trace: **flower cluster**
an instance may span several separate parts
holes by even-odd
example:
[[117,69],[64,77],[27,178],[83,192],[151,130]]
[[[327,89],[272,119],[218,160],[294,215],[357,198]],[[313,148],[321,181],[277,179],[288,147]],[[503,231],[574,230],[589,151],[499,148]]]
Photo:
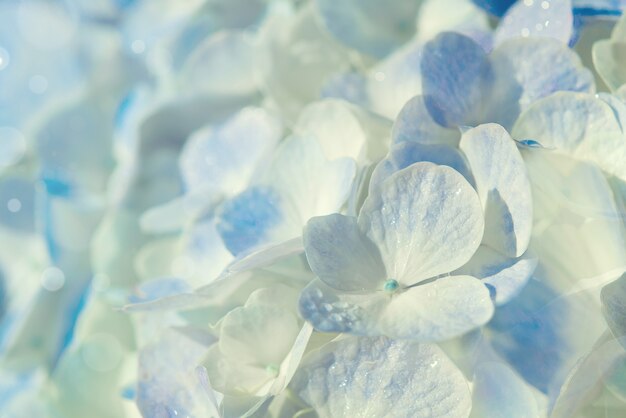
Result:
[[626,22],[624,0],[5,0],[0,6],[0,416],[10,418],[189,418],[294,417],[557,418],[622,416],[626,411]]

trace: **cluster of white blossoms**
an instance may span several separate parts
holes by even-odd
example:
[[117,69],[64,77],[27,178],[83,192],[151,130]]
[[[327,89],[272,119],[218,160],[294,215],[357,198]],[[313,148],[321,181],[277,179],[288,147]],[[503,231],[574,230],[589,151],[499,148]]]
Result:
[[0,0],[0,418],[606,418],[626,415],[626,21],[624,0]]

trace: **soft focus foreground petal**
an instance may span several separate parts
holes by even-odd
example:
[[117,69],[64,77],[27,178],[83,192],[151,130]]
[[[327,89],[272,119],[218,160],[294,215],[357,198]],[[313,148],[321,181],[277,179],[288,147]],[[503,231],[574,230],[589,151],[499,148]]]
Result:
[[338,290],[353,291],[374,290],[385,280],[386,275],[384,266],[377,248],[360,230],[357,223],[357,218],[336,214],[319,217],[315,217],[309,220],[305,229],[303,238],[307,259],[314,273],[328,285]]
[[525,254],[518,258],[511,258],[504,256],[499,252],[485,245],[481,245],[470,261],[454,273],[457,274],[466,274],[480,279],[489,287],[495,291],[494,303],[498,306],[506,303],[518,295],[522,290],[532,275],[537,265],[537,259],[531,256]]
[[461,138],[460,147],[467,158],[475,180],[478,193],[482,203],[486,221],[483,242],[510,257],[518,257],[526,251],[532,230],[532,199],[529,179],[525,165],[515,143],[503,127],[496,124],[484,124],[465,132]]
[[357,335],[374,336],[384,335],[393,338],[411,339],[426,342],[443,340],[457,336],[485,323],[490,319],[494,309],[487,288],[477,279],[467,276],[452,276],[436,280],[431,283],[400,290],[392,295],[385,293],[382,289],[375,293],[364,294],[344,293],[335,290],[316,280],[307,286],[300,297],[300,314],[317,329],[323,332],[344,332]]
[[331,343],[307,357],[301,369],[296,375],[291,389],[313,407],[320,418],[363,417],[383,416],[392,417],[468,417],[471,406],[470,393],[462,374],[437,346],[379,338],[364,338],[348,337]]
[[558,285],[561,291],[570,291],[592,289],[595,293],[603,285],[620,276],[626,268],[626,243],[624,239],[622,220],[612,192],[602,171],[596,166],[542,149],[529,149],[524,151],[524,158],[527,165],[533,191],[534,217],[533,235],[530,247],[533,253],[541,262],[542,268],[553,283]]
[[536,402],[526,383],[504,362],[487,361],[479,363],[474,371],[472,393],[472,409],[471,418],[535,418],[540,416]]
[[595,89],[594,81],[592,73],[582,65],[578,56],[566,46],[555,40],[547,38],[540,39],[534,38],[520,38],[509,40],[491,54],[491,59],[496,77],[496,82],[487,112],[492,121],[496,121],[508,129],[513,125],[519,112],[523,111],[536,101],[558,91],[568,91],[593,93]]
[[359,226],[379,248],[389,277],[405,285],[411,285],[434,276],[454,270],[469,260],[478,247],[483,234],[484,222],[479,200],[475,191],[461,175],[449,167],[420,162],[397,172],[382,183],[379,192],[368,196],[359,214]]
[[619,341],[606,334],[600,338],[595,346],[583,357],[579,361],[569,374],[560,391],[554,405],[551,416],[555,418],[566,418],[578,415],[584,407],[601,393],[605,381],[616,367],[626,360],[626,353]]
[[383,4],[375,0],[346,0],[339,3],[327,0],[316,0],[317,9],[325,26],[336,39],[350,47],[367,54],[377,57],[382,57],[407,41],[414,35],[417,14],[421,1],[405,0],[396,1],[390,4]]
[[520,37],[546,37],[553,38],[567,45],[572,37],[573,25],[573,17],[571,0],[549,0],[537,1],[520,1],[513,5],[507,12],[500,22],[495,33],[495,46],[498,46],[508,39]]
[[214,404],[201,385],[200,377],[196,371],[197,365],[206,351],[207,347],[206,343],[194,340],[175,330],[165,330],[159,340],[152,344],[141,349],[139,353],[139,381],[137,387],[137,405],[144,416],[167,416],[218,417],[218,405]]
[[194,133],[182,149],[179,162],[183,179],[188,191],[207,189],[219,193],[227,195],[233,195],[242,190],[248,185],[253,175],[260,165],[267,159],[279,140],[282,132],[282,127],[279,120],[265,109],[249,107],[241,110],[223,124],[215,128],[209,127]]
[[449,166],[464,176],[469,183],[473,184],[474,180],[464,156],[457,148],[449,145],[427,144],[423,144],[419,142],[402,142],[393,146],[386,158],[379,163],[372,173],[370,180],[369,188],[371,193],[380,188],[384,180],[396,172],[409,166],[417,162],[430,162],[439,165]]
[[500,355],[529,383],[544,393],[554,398],[571,367],[588,351],[605,328],[603,319],[599,313],[597,302],[589,294],[582,292],[575,294],[561,296],[557,291],[555,286],[549,285],[545,279],[541,280],[532,277],[521,293],[506,304],[498,308],[488,325],[486,334],[496,352]]
[[614,337],[619,340],[621,344],[626,344],[626,274],[615,281],[603,287],[601,293],[602,307],[604,316]]
[[429,145],[457,145],[460,137],[459,129],[451,129],[443,127],[433,119],[427,107],[423,96],[418,95],[406,102],[394,122],[392,132],[392,143],[407,142],[417,142]]
[[626,71],[623,69],[626,64],[626,17],[622,17],[618,22],[614,28],[610,39],[606,39],[600,40],[593,45],[592,53],[594,66],[604,81],[612,91],[618,90],[622,85],[626,84]]
[[470,38],[451,32],[444,32],[425,45],[421,61],[422,81],[422,89],[426,105],[434,120],[441,125],[445,126],[464,125],[472,125],[481,120],[482,112],[482,104],[489,95],[494,75],[488,58],[484,50]]

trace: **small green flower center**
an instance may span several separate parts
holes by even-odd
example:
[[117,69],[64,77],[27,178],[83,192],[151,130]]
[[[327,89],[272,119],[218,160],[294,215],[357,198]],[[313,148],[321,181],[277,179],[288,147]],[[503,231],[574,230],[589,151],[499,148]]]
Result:
[[273,364],[268,364],[265,369],[266,371],[270,376],[274,377],[278,376],[279,372],[279,368],[277,365]]
[[384,291],[389,293],[393,293],[394,292],[398,289],[399,285],[399,283],[394,279],[387,279],[384,285]]

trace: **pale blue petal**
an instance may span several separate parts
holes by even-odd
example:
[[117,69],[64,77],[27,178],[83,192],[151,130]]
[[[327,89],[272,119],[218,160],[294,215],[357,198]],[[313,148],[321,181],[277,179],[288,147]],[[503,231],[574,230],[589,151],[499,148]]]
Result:
[[537,259],[527,255],[526,254],[518,258],[511,258],[507,257],[485,245],[481,245],[470,261],[454,273],[457,274],[466,274],[480,279],[495,292],[494,301],[497,306],[503,305],[511,300],[520,293],[532,275],[537,265]]
[[269,187],[262,187],[258,186],[249,189],[225,204],[220,210],[217,228],[227,248],[235,255],[241,254],[271,239],[271,230],[284,222],[284,215],[281,210],[281,198],[277,191]]
[[16,175],[5,174],[0,180],[0,224],[4,227],[22,232],[34,232],[35,224],[35,185],[32,180]]
[[149,417],[166,416],[219,416],[217,407],[206,393],[196,368],[206,351],[210,341],[196,341],[174,330],[169,330],[164,333],[158,341],[142,349],[139,354],[139,365],[137,391],[137,405],[142,414]]
[[495,45],[498,46],[508,39],[522,37],[546,37],[553,38],[567,45],[572,37],[573,23],[572,5],[570,0],[536,0],[531,2],[523,1],[519,1],[510,8],[500,22],[495,33]]
[[191,291],[189,284],[184,280],[173,278],[157,278],[144,283],[135,290],[135,294],[130,297],[129,302],[132,303],[145,303],[159,299],[183,293],[187,293]]
[[316,5],[325,26],[339,41],[361,52],[377,57],[382,57],[410,39],[414,33],[419,2],[408,0],[402,0],[387,4],[383,4],[375,0],[346,0],[339,3],[328,0],[316,0]]
[[564,44],[552,39],[521,38],[509,40],[491,54],[491,59],[497,82],[494,88],[490,103],[489,115],[492,121],[498,122],[508,129],[512,126],[517,115],[536,101],[558,91],[595,92],[594,78],[591,72],[582,65],[578,56]]
[[332,289],[319,280],[312,281],[302,292],[299,303],[301,315],[318,330],[324,332],[342,332],[356,335],[375,336],[385,335],[391,338],[411,339],[424,342],[441,341],[458,336],[486,323],[492,316],[494,309],[488,290],[479,280],[468,276],[450,276],[422,285],[401,289],[391,295],[385,292],[382,285],[378,291],[369,294],[345,293]]
[[355,291],[374,290],[386,277],[384,266],[377,248],[359,229],[357,223],[357,218],[335,214],[322,217],[315,217],[309,220],[304,231],[303,239],[307,259],[312,270],[318,277],[328,285],[338,290]]
[[422,91],[426,105],[434,120],[441,125],[445,126],[466,125],[474,125],[482,119],[483,103],[489,96],[494,76],[489,60],[484,50],[471,39],[465,36],[451,32],[444,32],[425,45],[421,62],[422,80],[423,80]]
[[379,248],[388,276],[404,285],[411,285],[432,277],[455,270],[469,260],[478,247],[483,234],[484,222],[479,199],[475,191],[462,175],[448,166],[439,166],[426,162],[419,162],[395,173],[382,183],[379,191],[368,196],[359,214],[359,226]]
[[626,347],[626,316],[626,275],[623,275],[617,280],[603,287],[601,292],[601,296],[603,313],[613,335]]
[[409,100],[403,107],[394,122],[392,133],[392,143],[407,142],[417,142],[425,144],[442,144],[456,145],[460,137],[460,132],[456,129],[451,129],[443,127],[434,120],[426,106],[425,101],[423,96],[419,95]]
[[518,257],[525,252],[529,244],[533,221],[532,201],[530,183],[524,162],[516,145],[504,128],[496,124],[484,124],[465,132],[461,138],[460,147],[467,158],[476,182],[477,189],[485,215],[485,231],[482,242],[510,257]]
[[215,193],[223,194],[232,196],[246,187],[261,164],[266,161],[281,137],[282,127],[278,119],[262,108],[245,108],[219,126],[206,128],[192,135],[181,151],[179,162],[184,183],[188,191],[208,189]]
[[427,145],[416,142],[404,142],[393,146],[388,156],[377,165],[372,174],[370,180],[370,193],[379,188],[383,181],[394,173],[411,165],[417,162],[430,162],[439,165],[449,166],[464,176],[469,183],[473,184],[474,180],[469,169],[465,158],[457,148],[447,145],[439,145],[431,144]]
[[334,341],[305,359],[291,386],[293,390],[313,408],[320,418],[344,418],[360,416],[397,418],[402,417],[459,418],[468,416],[471,406],[469,389],[463,375],[437,346],[379,338],[359,338],[352,337]]

